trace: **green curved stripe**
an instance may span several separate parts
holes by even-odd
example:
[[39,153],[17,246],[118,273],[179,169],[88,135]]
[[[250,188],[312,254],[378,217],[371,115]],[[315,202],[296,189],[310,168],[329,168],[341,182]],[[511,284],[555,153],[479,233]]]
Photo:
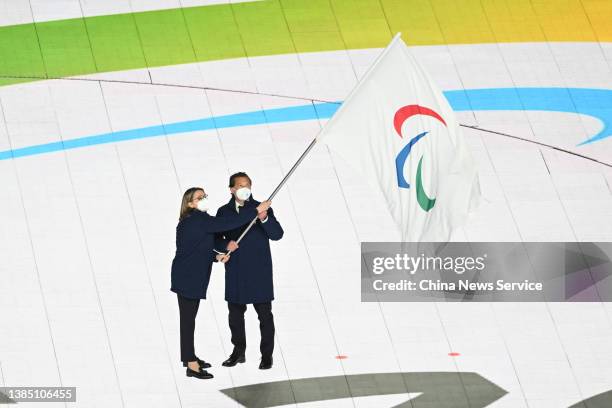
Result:
[[422,178],[421,168],[422,164],[423,156],[422,156],[419,161],[417,169],[416,178],[416,193],[417,201],[419,205],[423,210],[427,212],[432,209],[435,204],[436,200],[435,198],[430,199],[425,192],[423,187]]
[[214,5],[102,16],[0,27],[0,86],[40,78],[68,76],[223,59],[291,53],[384,47],[395,32],[401,31],[406,42],[413,45],[539,41],[612,41],[612,2],[599,0],[539,0],[535,2],[527,0],[299,0],[270,0],[259,2]]

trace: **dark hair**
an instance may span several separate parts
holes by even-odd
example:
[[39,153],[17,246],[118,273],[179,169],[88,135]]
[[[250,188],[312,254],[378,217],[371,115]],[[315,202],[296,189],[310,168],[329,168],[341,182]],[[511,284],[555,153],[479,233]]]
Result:
[[252,184],[252,182],[249,176],[244,172],[239,172],[232,174],[229,179],[229,186],[230,188],[234,187],[235,183],[235,181],[237,178],[244,177],[248,179],[250,184]]
[[194,199],[194,196],[197,191],[205,191],[200,187],[192,187],[185,191],[182,199],[180,211],[179,221],[180,221],[187,217],[193,210],[193,208],[189,207],[188,204],[190,202]]

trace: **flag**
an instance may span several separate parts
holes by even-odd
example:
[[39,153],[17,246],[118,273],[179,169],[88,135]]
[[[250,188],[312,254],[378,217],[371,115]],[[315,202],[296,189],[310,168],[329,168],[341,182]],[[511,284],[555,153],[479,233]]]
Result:
[[317,142],[322,141],[353,167],[373,187],[377,187],[383,194],[391,214],[400,229],[402,241],[418,242],[431,241],[447,243],[453,230],[464,222],[469,212],[479,201],[480,191],[476,169],[451,107],[397,33],[375,62],[317,137]]

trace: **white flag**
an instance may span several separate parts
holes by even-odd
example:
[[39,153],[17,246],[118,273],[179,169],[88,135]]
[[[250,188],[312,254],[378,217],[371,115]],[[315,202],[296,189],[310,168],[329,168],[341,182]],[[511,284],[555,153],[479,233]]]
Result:
[[453,230],[466,219],[470,208],[478,202],[480,191],[476,170],[453,112],[448,102],[410,52],[398,33],[323,129],[316,139],[327,144],[362,175],[371,186],[379,188],[385,197],[391,214],[400,229],[403,241],[420,242],[426,241],[447,242]]

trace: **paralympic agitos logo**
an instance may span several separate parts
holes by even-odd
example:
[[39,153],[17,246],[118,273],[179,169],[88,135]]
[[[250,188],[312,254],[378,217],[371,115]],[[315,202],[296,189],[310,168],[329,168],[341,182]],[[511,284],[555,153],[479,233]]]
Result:
[[[438,120],[445,126],[447,125],[444,119],[436,112],[431,109],[418,105],[414,104],[404,106],[397,110],[394,116],[394,127],[398,135],[402,138],[402,126],[405,121],[410,118],[417,115],[424,115],[432,117]],[[405,163],[411,152],[413,146],[421,139],[426,136],[429,132],[425,131],[412,138],[402,149],[396,157],[396,168],[398,187],[409,189],[410,185],[404,176],[404,169]],[[419,205],[425,212],[429,211],[435,206],[436,198],[430,198],[426,193],[423,186],[422,169],[422,164],[424,155],[422,155],[419,160],[416,173],[416,198]]]

